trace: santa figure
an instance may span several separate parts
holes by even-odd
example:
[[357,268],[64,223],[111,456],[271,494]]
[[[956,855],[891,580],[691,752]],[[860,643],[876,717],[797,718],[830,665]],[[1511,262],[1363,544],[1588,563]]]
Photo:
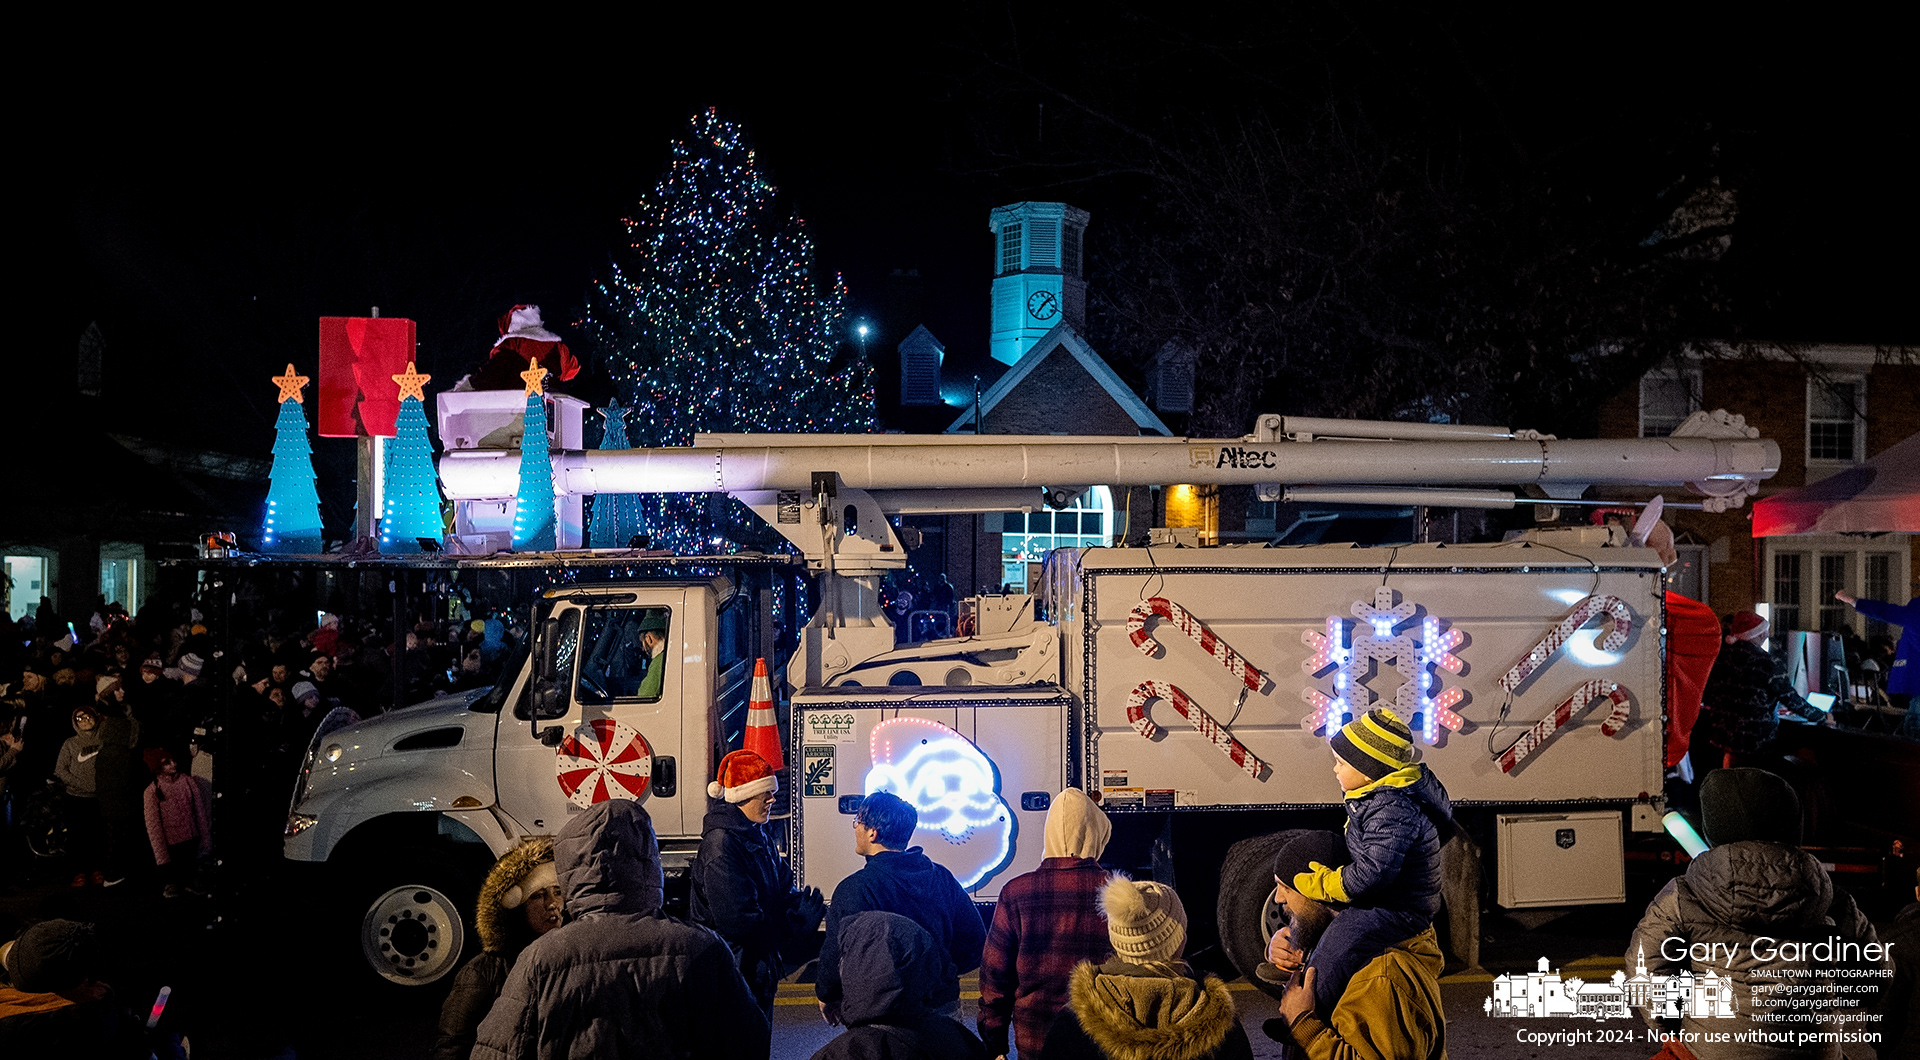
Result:
[[534,359],[549,372],[548,385],[573,379],[580,372],[580,365],[561,338],[544,327],[538,305],[516,305],[498,319],[499,338],[493,346],[487,363],[465,381],[467,386],[455,389],[492,390],[522,390],[525,384],[520,373],[527,371],[529,359]]

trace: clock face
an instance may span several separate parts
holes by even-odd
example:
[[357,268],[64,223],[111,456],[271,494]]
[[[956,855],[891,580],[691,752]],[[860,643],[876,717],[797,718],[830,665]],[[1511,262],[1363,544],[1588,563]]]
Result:
[[1034,319],[1043,321],[1053,319],[1059,312],[1059,304],[1057,296],[1051,291],[1042,290],[1032,294],[1027,301],[1027,311]]

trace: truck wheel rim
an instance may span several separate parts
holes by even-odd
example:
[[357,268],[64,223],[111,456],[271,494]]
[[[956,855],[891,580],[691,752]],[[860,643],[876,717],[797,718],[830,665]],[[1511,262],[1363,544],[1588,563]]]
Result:
[[461,953],[464,929],[457,906],[437,889],[421,885],[395,887],[375,899],[368,909],[362,924],[363,953],[370,966],[383,978],[402,985],[424,985],[433,982],[452,971]]

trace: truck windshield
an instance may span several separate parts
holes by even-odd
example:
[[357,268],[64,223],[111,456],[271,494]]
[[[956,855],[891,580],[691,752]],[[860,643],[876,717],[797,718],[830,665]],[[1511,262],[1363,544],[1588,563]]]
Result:
[[661,699],[671,614],[668,608],[593,607],[587,611],[577,685],[580,702],[602,704],[617,700],[650,702]]

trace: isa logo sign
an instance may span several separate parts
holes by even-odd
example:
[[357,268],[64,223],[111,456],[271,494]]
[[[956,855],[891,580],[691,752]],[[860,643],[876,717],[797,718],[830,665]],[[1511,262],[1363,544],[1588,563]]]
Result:
[[835,791],[835,746],[829,745],[803,745],[803,768],[802,775],[803,797],[833,798]]

